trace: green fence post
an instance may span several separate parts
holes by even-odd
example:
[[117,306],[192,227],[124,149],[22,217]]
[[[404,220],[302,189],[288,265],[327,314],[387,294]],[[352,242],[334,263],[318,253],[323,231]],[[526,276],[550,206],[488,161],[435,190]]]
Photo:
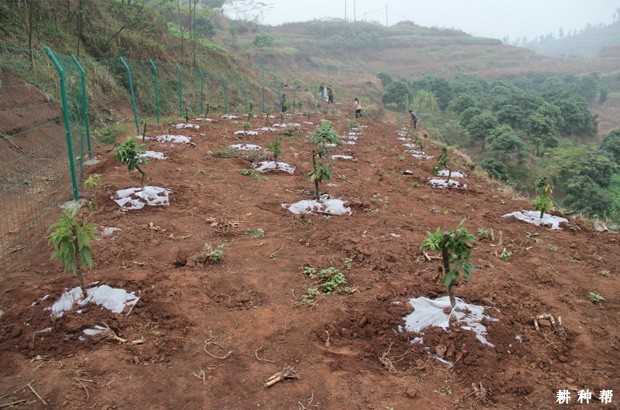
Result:
[[159,98],[158,81],[158,71],[157,67],[153,61],[152,59],[149,59],[153,75],[153,81],[155,93],[155,107],[157,124],[161,123],[160,122]]
[[78,69],[80,73],[81,78],[82,98],[82,103],[84,111],[84,124],[86,132],[87,138],[87,142],[89,159],[92,159],[92,151],[90,130],[89,121],[89,117],[88,100],[86,91],[85,72],[83,68],[77,59],[73,54],[72,59],[74,63]]
[[296,89],[293,89],[293,108],[292,112],[295,113],[296,113]]
[[225,114],[227,114],[229,113],[229,109],[227,91],[227,83],[225,78],[222,74],[221,76],[223,87],[224,96]]
[[262,69],[262,112],[265,113],[265,66],[263,62]]
[[243,85],[244,100],[245,112],[247,115],[249,111],[248,109],[248,105],[247,94],[246,84],[245,80],[242,81]]
[[120,60],[127,72],[129,89],[130,93],[132,106],[134,117],[135,124],[137,135],[140,135],[140,131],[139,124],[138,115],[136,107],[135,97],[134,93],[132,80],[131,71],[129,66],[123,57],[120,57]]
[[201,112],[200,113],[201,115],[205,113],[204,106],[204,82],[205,76],[204,71],[200,68],[198,68],[201,80],[200,102],[200,108]]
[[59,75],[60,83],[61,100],[63,111],[63,116],[65,124],[65,130],[67,146],[73,192],[74,201],[79,201],[79,193],[76,175],[72,145],[71,131],[70,126],[66,92],[65,75],[64,70],[56,58],[52,50],[46,46],[45,51],[54,65]]
[[179,114],[182,118],[183,114],[183,100],[182,96],[183,88],[183,83],[182,72],[180,66],[176,63],[175,62],[176,69],[178,73],[179,79]]

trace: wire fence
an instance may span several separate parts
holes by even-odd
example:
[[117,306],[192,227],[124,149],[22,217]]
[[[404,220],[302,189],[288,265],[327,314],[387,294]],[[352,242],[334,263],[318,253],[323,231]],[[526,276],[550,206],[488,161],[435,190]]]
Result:
[[262,64],[254,72],[259,81],[241,77],[232,78],[221,63],[215,60],[207,62],[209,67],[186,66],[172,62],[127,60],[121,57],[99,59],[61,55],[50,49],[27,49],[0,45],[0,273],[6,272],[27,256],[37,243],[46,237],[47,229],[58,217],[61,205],[70,200],[78,200],[85,167],[93,156],[93,144],[114,142],[116,138],[109,138],[108,129],[122,123],[129,123],[131,132],[141,133],[140,127],[146,123],[160,123],[167,117],[192,117],[209,113],[274,113],[282,110],[281,94],[288,93],[289,112],[301,112],[317,106],[314,86],[298,81],[293,84],[283,84],[275,71]]

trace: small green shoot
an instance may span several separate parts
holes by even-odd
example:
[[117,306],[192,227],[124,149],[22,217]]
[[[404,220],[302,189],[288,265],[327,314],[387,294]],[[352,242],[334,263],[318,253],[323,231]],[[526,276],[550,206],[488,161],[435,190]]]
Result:
[[264,238],[266,234],[266,233],[263,229],[259,228],[255,229],[249,229],[245,231],[246,235],[252,238],[258,238],[256,239]]
[[549,212],[554,209],[553,202],[551,196],[553,192],[553,186],[548,182],[547,178],[543,176],[539,178],[536,183],[536,189],[539,194],[534,200],[533,204],[536,210],[540,212],[540,218],[543,218],[545,212]]
[[509,251],[504,247],[502,252],[500,255],[500,259],[504,260],[502,261],[508,261],[512,256],[514,254],[510,251]]
[[594,292],[589,292],[588,299],[591,302],[595,304],[600,304],[600,302],[605,301],[605,298],[598,293]]
[[260,176],[255,170],[251,169],[239,169],[239,173],[244,176],[249,176],[256,181],[260,181]]
[[222,261],[224,254],[223,250],[219,249],[215,249],[217,250],[213,250],[205,256],[207,256],[207,261],[211,263],[218,263]]
[[611,277],[612,275],[611,271],[610,271],[606,269],[600,272],[603,277]]
[[352,258],[345,258],[343,261],[343,263],[346,269],[349,270],[352,268],[352,262],[353,262]]
[[490,231],[484,228],[478,228],[477,231],[478,239],[482,240],[485,239],[489,240],[492,239],[492,235]]
[[137,144],[135,137],[130,137],[115,150],[115,158],[120,162],[128,166],[128,171],[130,172],[134,169],[138,170],[142,174],[141,185],[144,186],[144,182],[146,178],[146,174],[140,167],[141,164],[145,164],[148,162],[148,158],[143,155],[145,152],[144,145]]
[[527,238],[538,237],[540,236],[540,233],[536,232],[526,232],[526,236]]
[[308,288],[306,293],[301,299],[298,303],[298,306],[312,306],[316,304],[316,300],[320,295],[320,291],[316,288]]
[[551,252],[556,252],[558,250],[558,246],[554,244],[548,244],[547,246],[547,250]]
[[101,174],[93,174],[85,180],[83,184],[84,188],[88,188],[97,186],[101,181]]

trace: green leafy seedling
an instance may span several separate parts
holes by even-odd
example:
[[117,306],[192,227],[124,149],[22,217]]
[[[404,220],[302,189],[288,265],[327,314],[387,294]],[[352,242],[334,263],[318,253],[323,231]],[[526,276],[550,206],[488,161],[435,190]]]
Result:
[[511,257],[513,253],[510,251],[508,251],[504,246],[502,253],[500,254],[500,258],[505,261],[508,261]]
[[218,263],[222,260],[224,255],[224,251],[220,249],[215,249],[217,250],[212,250],[207,256],[207,260],[212,263]]
[[345,258],[343,262],[344,265],[347,270],[350,270],[352,267],[352,262],[353,262],[352,258]]
[[449,182],[452,172],[449,168],[450,163],[447,146],[443,145],[441,149],[441,153],[438,158],[436,165],[432,168],[431,172],[435,175],[437,175],[441,169],[448,168],[448,176],[445,182]]
[[590,301],[595,304],[600,304],[600,302],[605,301],[605,298],[598,293],[594,292],[589,292],[588,299]]
[[83,297],[87,297],[87,292],[84,279],[82,272],[82,267],[86,266],[91,270],[93,265],[92,256],[92,251],[90,247],[90,241],[96,239],[94,226],[85,221],[80,223],[76,219],[78,209],[68,209],[63,212],[58,222],[50,226],[49,242],[54,248],[52,255],[52,259],[58,259],[63,265],[65,272],[71,271],[77,279],[80,287],[82,291]]
[[476,238],[462,227],[460,228],[454,228],[444,232],[439,228],[434,232],[427,232],[427,236],[420,247],[420,251],[431,250],[441,252],[443,267],[439,269],[438,280],[443,275],[441,283],[448,288],[449,296],[452,307],[456,306],[456,301],[453,288],[455,284],[460,284],[462,275],[467,280],[471,280],[471,273],[477,269],[471,264],[472,250],[476,244]]
[[130,137],[116,149],[115,158],[121,163],[127,165],[129,173],[134,169],[138,170],[142,174],[141,182],[141,186],[144,186],[146,174],[139,165],[148,163],[148,158],[143,155],[145,152],[144,145],[137,144],[135,137]]
[[325,181],[330,180],[333,176],[333,170],[326,164],[321,161],[316,160],[317,156],[317,152],[313,149],[313,171],[307,174],[307,176],[312,184],[313,182],[315,186],[315,198],[317,201],[320,200],[320,184]]
[[491,233],[489,230],[482,228],[478,228],[477,231],[478,238],[482,240],[483,239],[491,239],[492,237]]
[[326,120],[321,120],[321,124],[317,126],[310,136],[309,141],[317,145],[316,150],[318,155],[321,159],[329,157],[329,153],[327,144],[334,144],[338,146],[342,146],[342,142],[336,131],[335,131],[331,122]]
[[85,188],[88,188],[97,186],[101,181],[101,174],[93,174],[85,180],[83,184]]
[[264,238],[266,234],[264,230],[260,228],[256,229],[250,229],[246,230],[245,234],[252,238]]
[[604,277],[611,277],[612,275],[611,271],[606,269],[601,271],[601,275]]

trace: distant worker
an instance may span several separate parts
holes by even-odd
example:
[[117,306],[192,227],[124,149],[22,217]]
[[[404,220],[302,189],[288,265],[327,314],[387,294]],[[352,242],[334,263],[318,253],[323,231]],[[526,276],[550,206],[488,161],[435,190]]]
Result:
[[334,99],[333,92],[331,87],[327,87],[328,101],[328,103],[332,104],[334,103]]
[[419,118],[417,114],[417,113],[412,110],[410,110],[411,118],[411,124],[414,129],[418,128],[417,127],[417,123]]
[[362,113],[362,107],[360,102],[358,98],[355,98],[354,102],[355,114],[355,118],[358,118],[362,116],[361,111]]
[[282,94],[281,99],[281,109],[282,113],[286,112],[287,110],[287,101],[286,94]]

